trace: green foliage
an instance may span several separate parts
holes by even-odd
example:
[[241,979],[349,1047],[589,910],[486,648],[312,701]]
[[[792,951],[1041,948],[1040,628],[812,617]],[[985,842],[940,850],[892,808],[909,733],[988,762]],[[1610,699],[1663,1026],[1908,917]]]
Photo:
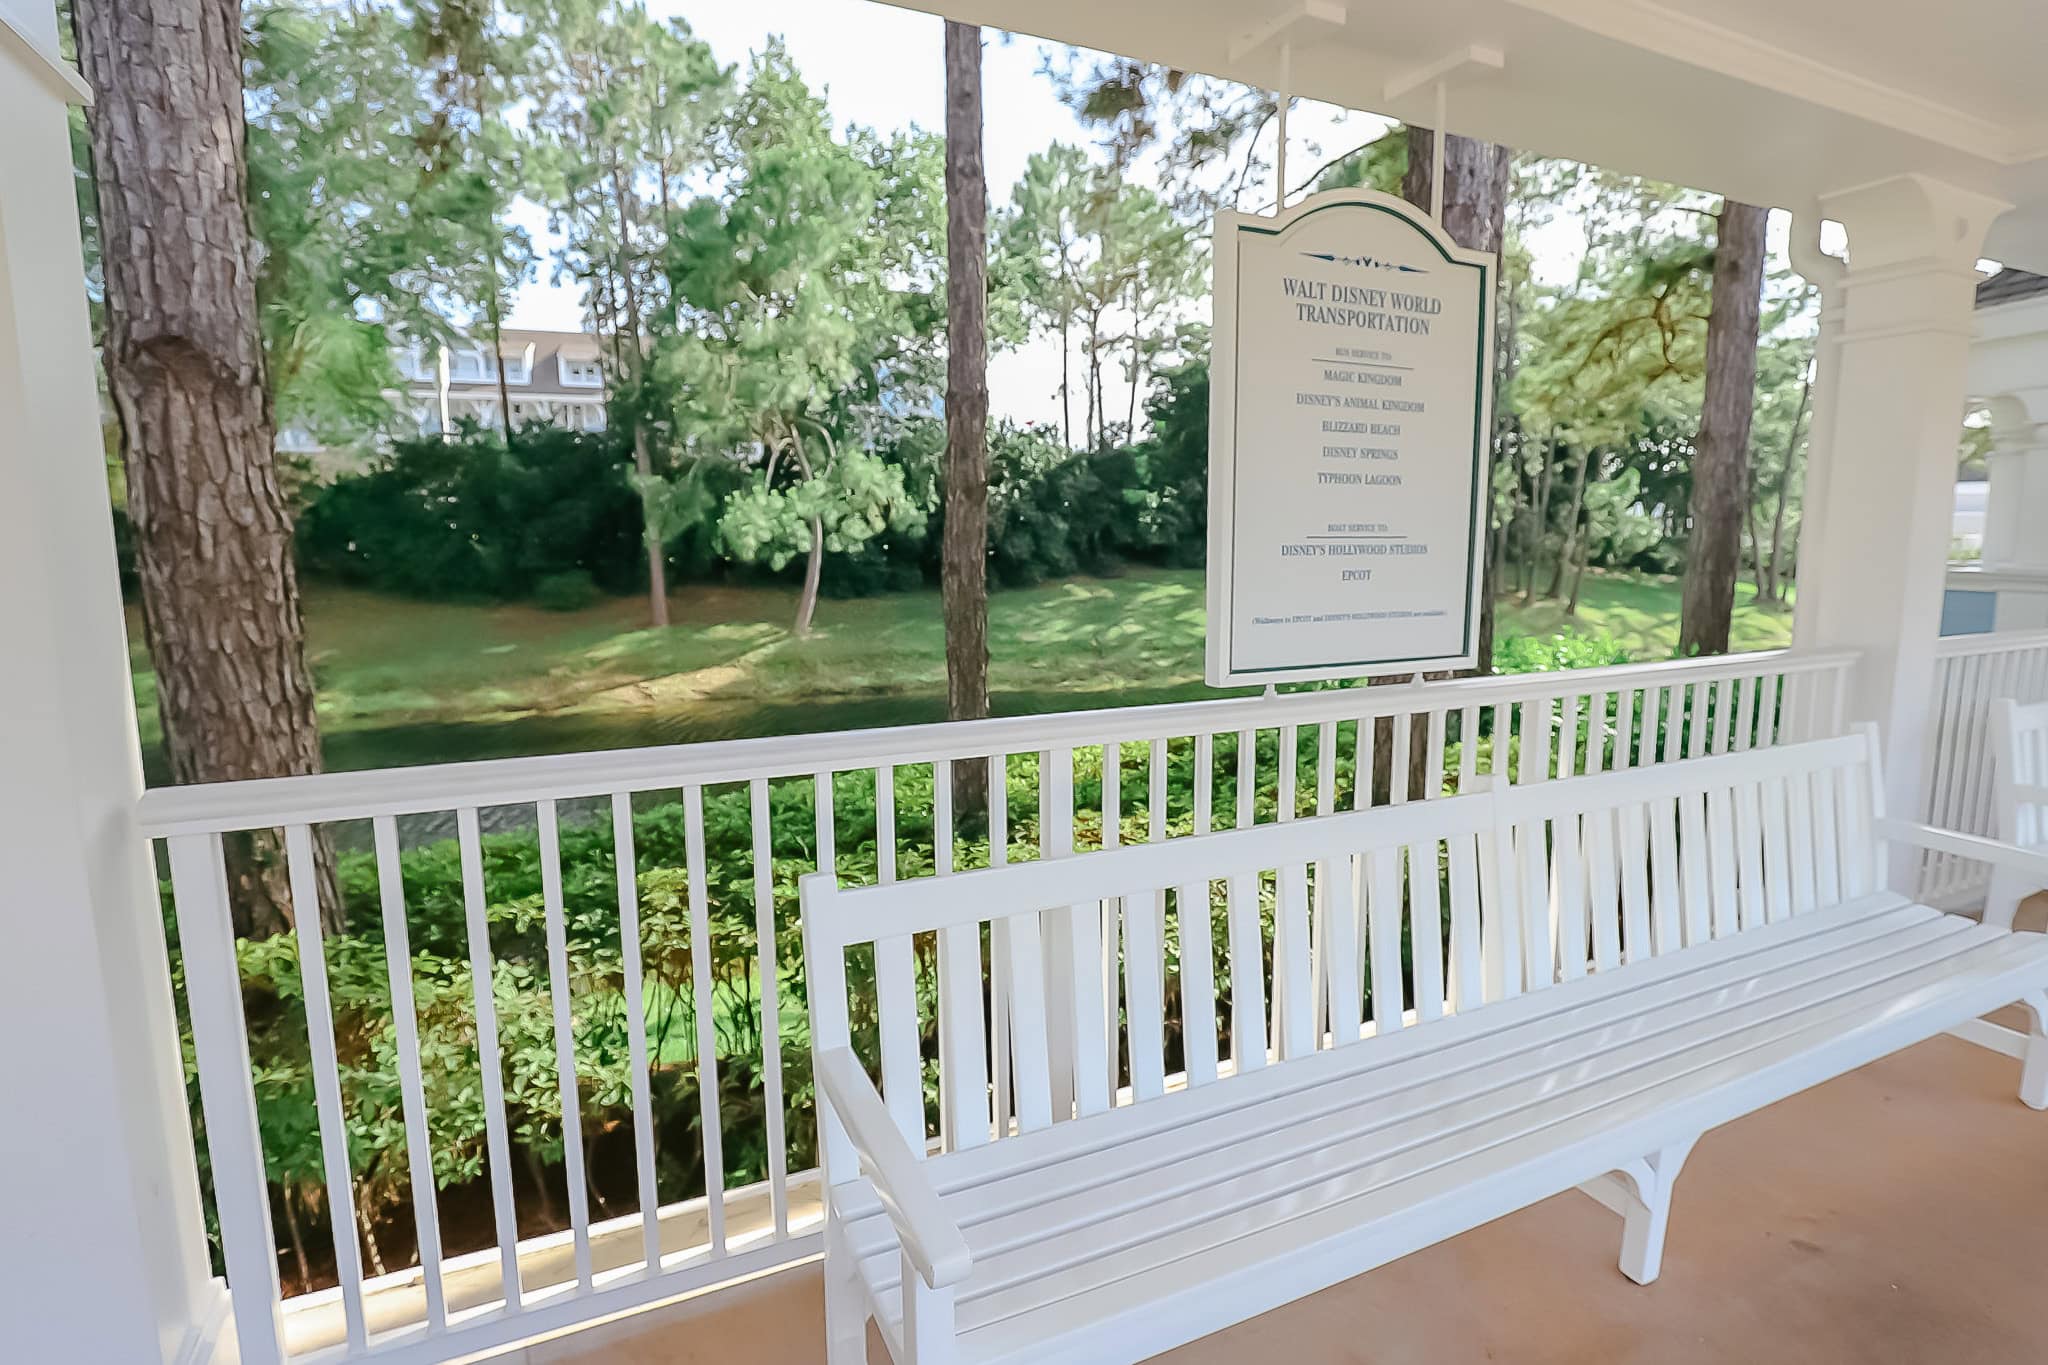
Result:
[[822,534],[824,551],[834,555],[850,554],[886,532],[911,533],[923,531],[926,513],[907,496],[902,469],[862,451],[845,451],[819,474],[783,488],[753,483],[729,497],[719,523],[720,543],[741,563],[765,563],[774,571],[811,550],[814,526]]
[[545,610],[568,612],[583,610],[599,600],[600,592],[590,573],[583,569],[572,569],[545,575],[536,582],[534,590],[534,602]]
[[624,592],[640,587],[639,506],[626,477],[627,457],[616,436],[529,426],[508,450],[497,434],[470,431],[457,438],[402,441],[364,473],[345,475],[317,490],[299,518],[298,549],[307,568],[349,582],[419,597],[509,599],[527,597],[549,576],[580,572],[605,591]]
[[1542,638],[1518,635],[1503,636],[1495,641],[1494,673],[1509,674],[1604,667],[1625,664],[1632,661],[1628,652],[1611,637],[1604,634],[1588,636],[1571,632]]

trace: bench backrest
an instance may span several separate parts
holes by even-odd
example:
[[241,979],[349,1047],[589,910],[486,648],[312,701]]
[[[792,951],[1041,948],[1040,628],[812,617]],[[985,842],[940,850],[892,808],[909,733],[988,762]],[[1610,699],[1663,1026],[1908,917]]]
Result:
[[2023,846],[2037,846],[2048,842],[2048,702],[2025,704],[2003,698],[1993,705],[1993,730],[1997,834],[2002,841]]
[[[1174,1070],[1192,1086],[1457,1012],[1855,898],[1879,888],[1881,852],[1873,836],[1879,787],[1874,737],[1857,735],[1611,773],[1540,782],[882,886],[842,889],[824,872],[803,880],[802,901],[814,1046],[848,1046],[878,1058],[883,1099],[917,1151],[930,1137],[925,1098],[927,1038],[938,1056],[941,1133],[949,1149],[1162,1095]],[[833,1124],[824,1123],[827,1170],[840,1169]],[[848,961],[873,977],[849,994]]]

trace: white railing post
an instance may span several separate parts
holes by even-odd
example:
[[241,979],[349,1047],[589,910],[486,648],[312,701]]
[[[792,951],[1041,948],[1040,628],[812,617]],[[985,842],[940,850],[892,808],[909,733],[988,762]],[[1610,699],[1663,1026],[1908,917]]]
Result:
[[239,968],[236,959],[221,835],[186,835],[168,841],[169,857],[215,1199],[234,1314],[240,1365],[274,1365],[284,1359],[276,1249],[251,1071]]

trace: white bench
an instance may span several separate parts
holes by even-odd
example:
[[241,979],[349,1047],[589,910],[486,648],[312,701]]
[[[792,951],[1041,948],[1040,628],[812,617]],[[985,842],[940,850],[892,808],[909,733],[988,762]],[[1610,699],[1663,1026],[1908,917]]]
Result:
[[[1982,926],[1881,890],[1885,839],[1903,839],[2044,874],[2048,857],[1879,818],[1876,741],[1865,735],[1523,786],[879,887],[840,890],[826,873],[803,883],[804,925],[828,1210],[825,1271],[830,1365],[863,1361],[870,1316],[900,1365],[994,1362],[1125,1365],[1215,1331],[1577,1185],[1623,1214],[1621,1269],[1639,1283],[1657,1277],[1672,1183],[1700,1133],[2005,1004],[2024,1000],[2035,1016],[2022,1097],[2048,1105],[2048,937]],[[929,1156],[915,962],[935,954],[944,1152]],[[881,1088],[850,1049],[846,954],[873,949]],[[1209,941],[1211,885],[1228,887],[1229,1020],[1219,1029]],[[1128,1025],[1117,1031],[1103,972],[1103,922],[1120,912]],[[991,1050],[983,987],[984,941],[1007,984]],[[1168,1020],[1181,1025],[1185,1085],[1168,1077]],[[1401,967],[1403,928],[1413,930],[1412,970]]]

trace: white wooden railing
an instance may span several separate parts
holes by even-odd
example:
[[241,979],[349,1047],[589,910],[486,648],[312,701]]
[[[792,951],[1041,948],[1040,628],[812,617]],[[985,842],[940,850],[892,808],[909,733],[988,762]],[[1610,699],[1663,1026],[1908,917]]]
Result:
[[[2026,703],[2048,700],[2048,630],[1952,636],[1936,645],[1936,670],[1921,818],[1930,825],[1971,834],[1994,835],[1997,827],[1993,799],[1995,757],[1991,748],[1991,707],[1996,700],[2010,698]],[[1924,854],[1918,894],[1928,903],[1948,908],[1976,903],[1988,885],[1990,872],[1986,864],[1948,854]]]
[[[306,1358],[424,1362],[484,1349],[804,1257],[818,1247],[816,1225],[791,1213],[805,1176],[788,1171],[781,1022],[796,969],[777,941],[797,912],[770,869],[776,792],[795,782],[813,791],[811,863],[844,871],[833,794],[873,780],[876,879],[898,876],[898,774],[929,775],[930,864],[916,874],[947,876],[956,861],[950,773],[959,763],[990,765],[989,857],[1077,855],[1130,838],[1158,840],[1210,829],[1228,804],[1238,825],[1336,809],[1345,757],[1351,761],[1350,805],[1423,799],[1483,777],[1529,782],[1838,733],[1851,654],[1773,654],[1124,709],[164,789],[143,798],[142,827],[166,845],[220,1231],[244,1365]],[[279,1256],[224,863],[224,838],[250,830],[280,830],[296,904],[316,904],[315,830],[366,820],[371,828],[418,1253],[416,1269],[365,1280],[348,1146],[319,915],[295,915],[338,1288],[281,1301]],[[399,874],[403,818],[452,812],[460,864],[496,1248],[444,1258],[435,1186],[407,939],[414,914]],[[532,809],[539,850],[568,1200],[566,1233],[520,1241],[495,1012],[479,811],[508,805]],[[572,1028],[560,842],[565,811],[587,810],[590,797],[610,802],[631,1067],[630,1108],[640,1209],[661,1211],[593,1224],[583,1186],[582,1091]],[[646,867],[634,873],[635,798],[674,791],[687,832],[687,916],[705,1191],[680,1206],[657,1200],[640,936]],[[749,794],[760,1058],[769,1166],[765,1188],[726,1189],[718,1069],[710,957],[704,818],[706,788],[738,784]],[[996,972],[996,1112],[1007,1111],[1001,972]],[[1036,802],[1037,847],[1013,846],[1012,800]],[[1195,777],[1184,818],[1170,818],[1169,771]],[[313,1308],[335,1324],[323,1333],[302,1328]],[[1087,774],[1089,799],[1077,810],[1075,773]]]

